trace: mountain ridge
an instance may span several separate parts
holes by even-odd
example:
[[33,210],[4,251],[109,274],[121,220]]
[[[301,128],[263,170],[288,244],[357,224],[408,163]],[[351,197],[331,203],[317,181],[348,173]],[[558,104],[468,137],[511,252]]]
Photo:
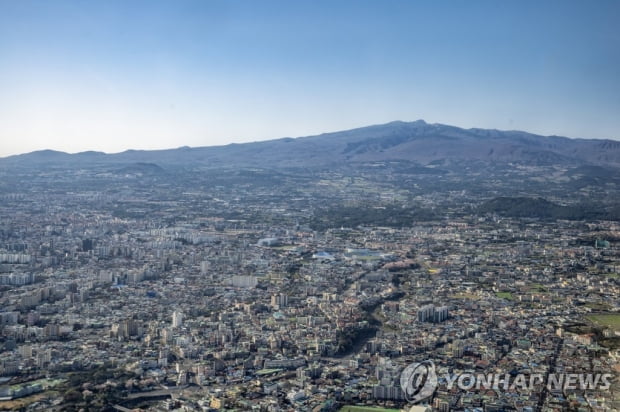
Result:
[[508,131],[476,128],[466,129],[438,123],[431,124],[421,120],[411,122],[395,121],[383,124],[366,126],[347,130],[293,138],[287,137],[262,141],[212,146],[182,147],[169,149],[143,150],[130,149],[122,152],[110,153],[87,151],[72,154],[48,149],[0,158],[0,166],[50,165],[79,166],[84,167],[109,164],[154,163],[159,165],[217,167],[221,166],[244,167],[325,167],[344,163],[395,161],[411,161],[422,164],[429,164],[433,162],[460,162],[477,161],[501,163],[515,163],[527,165],[554,164],[620,166],[620,142],[608,139],[590,139],[555,136],[544,136],[517,130]]

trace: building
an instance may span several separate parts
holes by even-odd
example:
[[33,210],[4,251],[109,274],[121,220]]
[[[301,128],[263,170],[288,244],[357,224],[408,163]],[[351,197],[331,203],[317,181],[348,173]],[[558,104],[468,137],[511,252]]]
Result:
[[178,328],[182,326],[183,324],[183,316],[182,312],[178,311],[174,311],[172,315],[172,327],[174,328]]
[[418,322],[425,322],[440,323],[448,319],[449,314],[447,306],[436,307],[430,304],[421,307],[417,312]]
[[231,280],[232,286],[236,287],[247,288],[252,288],[257,286],[258,282],[258,281],[257,277],[253,276],[245,275],[234,275]]
[[288,296],[284,294],[275,294],[271,296],[271,306],[276,307],[286,307],[288,304]]

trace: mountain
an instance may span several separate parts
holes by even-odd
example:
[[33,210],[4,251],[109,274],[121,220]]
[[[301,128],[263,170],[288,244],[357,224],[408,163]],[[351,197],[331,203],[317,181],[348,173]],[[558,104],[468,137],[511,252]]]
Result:
[[[397,122],[314,136],[221,146],[146,151],[133,150],[112,154],[91,151],[74,154],[45,150],[0,159],[0,202],[32,202],[37,213],[55,213],[53,206],[79,205],[85,211],[90,209],[124,219],[154,218],[165,224],[209,216],[232,221],[251,221],[274,225],[287,218],[290,224],[306,224],[313,228],[372,226],[402,227],[417,221],[434,221],[466,216],[553,220],[620,221],[620,142],[610,140],[576,139],[554,136],[540,136],[524,132],[461,128],[419,121]],[[183,213],[171,212],[181,204],[186,208]]]
[[222,146],[171,149],[146,151],[132,150],[114,154],[106,154],[99,152],[85,152],[73,154],[47,150],[0,158],[0,167],[29,166],[87,167],[155,164],[159,167],[175,166],[216,168],[221,167],[296,168],[328,168],[335,165],[392,161],[407,161],[422,165],[436,165],[475,162],[488,162],[496,164],[512,164],[540,166],[556,165],[577,166],[620,166],[620,142],[611,140],[577,139],[554,136],[542,136],[519,131],[507,131],[480,129],[466,129],[440,124],[430,124],[420,120],[412,122],[394,122],[315,136],[279,139],[266,141]]

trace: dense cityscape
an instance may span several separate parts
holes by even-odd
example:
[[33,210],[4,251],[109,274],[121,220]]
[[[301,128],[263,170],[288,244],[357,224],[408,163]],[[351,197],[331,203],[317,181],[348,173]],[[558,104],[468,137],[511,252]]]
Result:
[[[471,206],[485,201],[470,185],[478,178],[469,176],[460,190],[431,191],[419,185],[458,184],[460,173],[409,175],[409,191],[394,177],[394,164],[362,164],[358,171],[318,171],[312,177],[256,170],[187,174],[179,185],[179,175],[165,173],[153,164],[67,172],[63,167],[5,172],[0,205],[1,314],[0,408],[31,410],[182,410],[333,411],[355,405],[399,410],[468,411],[618,410],[618,385],[555,385],[476,387],[464,390],[440,378],[433,395],[417,406],[408,401],[399,381],[402,370],[414,362],[433,361],[439,376],[465,374],[535,375],[596,373],[617,375],[620,340],[620,258],[617,247],[620,224],[612,221],[557,220],[506,216]],[[522,192],[514,184],[504,185],[490,172],[475,187],[498,194]],[[610,192],[594,185],[574,194],[573,202]],[[540,168],[522,168],[513,181],[539,179]],[[547,198],[560,203],[550,188]]]
[[104,0],[0,0],[0,412],[620,412],[620,1],[468,1]]

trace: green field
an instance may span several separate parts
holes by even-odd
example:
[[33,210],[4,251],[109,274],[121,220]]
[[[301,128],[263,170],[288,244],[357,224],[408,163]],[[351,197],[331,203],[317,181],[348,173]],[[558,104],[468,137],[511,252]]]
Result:
[[496,295],[498,298],[502,298],[508,300],[513,300],[513,297],[511,293],[509,292],[497,292]]
[[258,371],[255,373],[259,376],[267,375],[277,373],[282,371],[282,369],[262,369]]
[[295,245],[284,245],[282,246],[274,246],[270,248],[274,250],[287,251],[294,250],[298,247]]
[[600,302],[589,302],[585,304],[585,308],[586,306],[594,311],[600,311],[598,312],[608,311],[612,308],[609,304]]
[[591,321],[604,327],[608,327],[616,331],[620,331],[620,313],[612,313],[608,314],[598,314],[588,315],[587,318]]
[[542,293],[549,291],[541,284],[536,283],[529,285],[529,291],[540,292],[544,292]]
[[400,409],[389,409],[377,407],[352,406],[344,406],[338,411],[341,412],[400,412]]

